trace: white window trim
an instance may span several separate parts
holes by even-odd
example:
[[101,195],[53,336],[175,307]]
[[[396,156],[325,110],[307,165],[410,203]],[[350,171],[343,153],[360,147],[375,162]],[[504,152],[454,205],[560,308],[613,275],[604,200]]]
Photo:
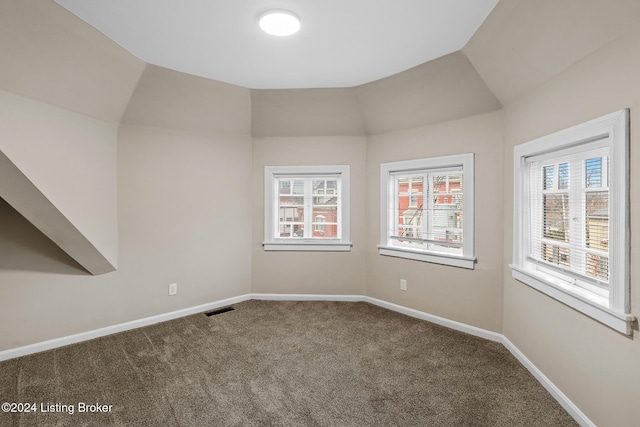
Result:
[[[635,317],[630,314],[630,264],[629,251],[630,247],[629,188],[629,110],[621,110],[573,127],[563,130],[514,147],[514,238],[512,276],[517,280],[526,284],[624,334],[630,335]],[[611,212],[609,256],[610,263],[609,298],[607,299],[584,290],[565,281],[536,269],[527,260],[528,237],[526,235],[528,187],[525,164],[527,158],[563,150],[602,138],[608,138],[610,150],[610,178],[609,201]]]
[[[350,165],[324,165],[322,166],[265,166],[264,187],[265,198],[264,231],[264,237],[263,246],[265,251],[350,251],[352,246],[350,239]],[[322,176],[339,176],[341,181],[341,200],[339,213],[340,219],[340,238],[332,239],[325,238],[303,239],[287,239],[274,237],[274,232],[277,228],[278,218],[277,207],[274,202],[278,191],[276,187],[276,178],[284,176],[302,177],[315,175]]]
[[[378,250],[380,255],[391,256],[451,266],[474,269],[477,260],[474,254],[474,153],[386,163],[381,163],[381,202],[380,243]],[[395,246],[391,242],[389,234],[389,221],[393,221],[389,214],[389,207],[393,202],[394,193],[391,188],[393,182],[392,175],[403,172],[434,169],[452,168],[461,166],[464,178],[463,229],[463,255],[450,254],[428,250],[422,250],[405,247]]]

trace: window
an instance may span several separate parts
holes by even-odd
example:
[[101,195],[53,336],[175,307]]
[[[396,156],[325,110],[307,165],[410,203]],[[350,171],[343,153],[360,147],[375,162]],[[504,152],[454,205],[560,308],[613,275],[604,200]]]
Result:
[[349,229],[349,166],[266,166],[265,171],[265,237],[263,245],[266,250],[349,251],[351,247]]
[[[323,215],[316,215],[315,220],[315,232],[320,233],[325,233],[326,231],[326,225],[325,227],[326,217]],[[317,236],[320,237],[324,237],[324,234]]]
[[381,164],[381,244],[378,249],[380,254],[473,269],[475,263],[473,239],[474,165],[473,153],[442,157]]
[[623,110],[515,147],[514,154],[514,260],[511,267],[515,278],[625,334],[630,334],[633,317],[629,315],[629,263],[628,152],[629,148],[628,125],[628,110]]

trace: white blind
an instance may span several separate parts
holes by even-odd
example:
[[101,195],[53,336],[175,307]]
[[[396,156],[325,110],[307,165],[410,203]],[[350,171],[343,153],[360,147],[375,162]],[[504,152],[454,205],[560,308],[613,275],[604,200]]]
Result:
[[543,155],[528,159],[530,208],[529,217],[529,257],[541,265],[570,274],[580,280],[585,279],[602,287],[608,287],[609,280],[609,149],[596,142],[565,150],[552,157]]

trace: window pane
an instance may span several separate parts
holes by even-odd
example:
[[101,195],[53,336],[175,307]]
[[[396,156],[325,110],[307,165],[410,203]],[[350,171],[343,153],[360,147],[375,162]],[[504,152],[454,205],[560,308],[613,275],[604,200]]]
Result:
[[294,224],[293,227],[292,237],[298,237],[300,238],[304,236],[304,225],[302,224]]
[[279,200],[280,214],[280,220],[285,222],[298,221],[304,221],[304,205],[303,207],[304,198],[297,196],[280,196]]
[[445,175],[436,175],[434,176],[433,177],[433,188],[432,190],[434,194],[445,193],[447,192],[447,176]]
[[[457,254],[462,252],[462,245],[463,173],[459,171],[432,173],[425,170],[401,176],[395,176],[395,180],[397,192],[395,196],[395,205],[391,208],[394,219],[393,235],[397,236],[394,242],[424,250],[431,250]],[[429,188],[423,187],[428,183],[432,186]]]
[[[429,240],[436,242],[462,244],[462,230],[458,230],[452,229],[435,227],[430,235]],[[458,245],[453,245],[454,248]]]
[[569,198],[568,194],[543,195],[543,217],[544,237],[553,239],[565,242],[569,242]]
[[462,185],[463,179],[462,174],[458,174],[460,175],[450,175],[449,178],[449,192],[453,193],[462,192],[463,190]]
[[337,223],[338,210],[336,206],[325,206],[323,207],[314,207],[313,216],[315,218],[322,217],[324,221],[321,222],[333,223]]
[[585,184],[586,188],[602,187],[602,158],[600,157],[585,160]]
[[333,179],[334,180],[312,180],[313,195],[337,195],[337,180]]
[[302,208],[292,207],[282,207],[281,205],[280,210],[279,218],[280,222],[296,222],[301,221],[302,215],[303,217],[303,212]]
[[304,194],[304,181],[302,180],[294,180],[293,183],[293,194]]
[[291,181],[289,180],[279,180],[279,194],[291,194]]
[[337,206],[337,204],[338,196],[334,195],[318,195],[313,197],[313,203],[314,207],[317,206]]
[[303,207],[304,203],[304,197],[300,196],[290,196],[286,195],[284,196],[280,196],[279,199],[279,205],[282,206],[296,206]]
[[410,182],[410,191],[411,197],[410,195],[409,205],[414,208],[419,208],[423,206],[423,196],[422,198],[423,190],[423,177],[413,177]]
[[608,283],[609,278],[608,257],[587,253],[586,256],[586,274],[591,277],[601,280]]
[[396,212],[396,216],[400,216],[404,215],[405,211],[409,210],[411,207],[410,200],[410,196],[398,196],[397,201]]
[[421,227],[422,223],[422,211],[415,209],[408,209],[403,212],[401,218],[401,224],[408,226],[417,227]]
[[423,239],[422,230],[420,227],[408,226],[402,226],[400,234],[399,232],[399,237],[398,241],[403,242],[407,242],[413,244],[422,244],[422,242],[412,241],[411,239]]
[[609,242],[609,217],[608,192],[597,192],[593,193],[587,193],[586,198],[586,247],[599,250],[604,252],[608,252]]
[[554,165],[549,165],[551,166],[547,166],[543,167],[543,190],[548,190],[553,188],[554,172]]
[[338,228],[337,224],[328,224],[323,226],[325,230],[324,229],[324,233],[322,237],[327,238],[337,238],[338,236]]
[[568,189],[569,187],[569,164],[567,163],[563,163],[559,165],[558,170],[558,188],[561,189]]
[[433,226],[437,227],[456,228],[458,223],[457,219],[458,215],[458,210],[454,205],[448,204],[438,204],[434,205],[433,216]]
[[570,265],[570,252],[568,248],[562,247],[555,245],[543,243],[542,246],[542,258],[546,261],[560,266],[569,267]]
[[303,224],[291,223],[279,223],[279,236],[282,237],[300,238],[303,237],[303,231],[304,227]]

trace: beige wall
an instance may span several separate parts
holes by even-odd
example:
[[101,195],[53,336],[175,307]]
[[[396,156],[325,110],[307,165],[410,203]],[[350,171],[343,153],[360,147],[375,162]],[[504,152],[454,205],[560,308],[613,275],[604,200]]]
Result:
[[[119,211],[121,249],[121,271],[132,273],[121,280],[123,289],[134,288],[140,301],[127,298],[125,292],[120,298],[133,319],[143,317],[151,312],[160,313],[248,293],[251,285],[251,261],[249,249],[251,230],[247,224],[251,224],[251,137],[244,136],[205,137],[167,129],[127,125],[121,129],[119,143]],[[167,285],[175,282],[180,286],[176,297],[167,298]]]
[[640,265],[640,253],[632,248],[640,248],[640,235],[636,232],[640,227],[638,212],[640,205],[640,153],[637,149],[640,118],[640,86],[637,81],[640,71],[640,31],[636,30],[622,38],[610,43],[572,66],[555,78],[506,107],[506,140],[504,170],[505,193],[504,334],[598,426],[636,426],[640,417],[640,410],[635,399],[640,393],[640,344],[637,339],[624,336],[577,312],[511,278],[511,272],[506,266],[511,260],[512,247],[513,171],[513,146],[623,108],[631,108],[631,228],[632,232],[631,271],[632,313],[639,317],[640,291],[640,279],[634,267]]
[[[118,124],[145,64],[100,33],[52,1],[28,0],[20,1],[0,0],[0,150],[18,169],[11,179],[21,179],[21,185],[5,189],[3,196],[92,273],[111,272],[117,265],[116,154]],[[17,187],[30,190],[25,196],[9,194]]]
[[[503,222],[502,201],[502,164],[503,128],[502,111],[491,113],[425,127],[388,133],[369,138],[367,152],[367,280],[367,295],[439,316],[496,332],[502,332],[502,279],[501,275]],[[478,262],[473,270],[378,255],[377,246],[380,242],[380,164],[386,162],[467,153],[475,153],[475,250]],[[408,291],[401,291],[399,284],[400,279],[408,280]]]
[[[118,258],[117,189],[117,133],[118,125],[89,117],[57,107],[0,90],[0,151],[18,168],[23,184],[6,187],[0,184],[0,194],[78,261],[92,272],[112,271],[117,265]],[[6,183],[8,169],[3,169],[1,173]]]
[[[250,249],[251,225],[251,140],[249,136],[206,137],[165,129],[127,125],[120,130],[118,152],[118,204],[120,263],[118,271],[100,276],[89,276],[5,203],[0,203],[0,319],[0,350],[11,348],[130,321],[247,293],[251,290],[251,254]],[[178,295],[167,296],[169,283],[179,283]]]
[[[361,295],[365,293],[365,250],[366,240],[365,217],[365,155],[366,139],[362,137],[272,137],[268,138],[255,138],[253,148],[253,216],[252,227],[253,231],[252,246],[252,291],[258,293],[275,293]],[[353,245],[351,252],[299,252],[263,251],[262,244],[264,237],[264,167],[283,165],[336,165],[350,165],[351,216],[351,238]]]
[[339,89],[301,89],[279,90],[251,90],[252,106],[252,122],[251,128],[253,137],[291,136],[364,136],[364,129],[356,92],[353,88],[343,88]]
[[[0,0],[0,124],[0,149],[41,195],[57,207],[82,233],[113,256],[118,249],[118,271],[92,277],[6,203],[0,201],[0,351],[91,330],[243,294],[251,290],[251,183],[250,90],[146,65],[51,1],[27,0],[19,2]],[[178,295],[168,297],[168,283],[179,283]]]

